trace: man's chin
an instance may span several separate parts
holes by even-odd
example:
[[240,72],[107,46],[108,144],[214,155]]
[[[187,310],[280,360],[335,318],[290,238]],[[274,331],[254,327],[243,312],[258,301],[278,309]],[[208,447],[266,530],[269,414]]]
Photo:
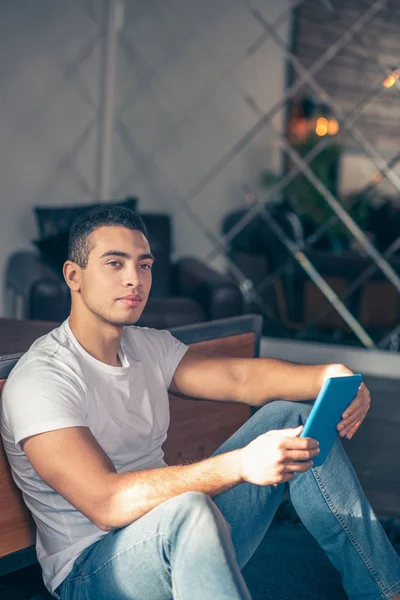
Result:
[[139,320],[142,314],[142,311],[134,311],[124,315],[118,314],[98,315],[104,322],[115,327],[121,327],[135,325]]
[[117,324],[120,326],[129,326],[137,324],[141,317],[143,311],[137,312],[139,311],[135,311],[130,314],[126,314],[115,319],[115,324]]
[[143,305],[139,307],[131,308],[125,311],[117,310],[113,307],[113,310],[104,311],[102,310],[97,310],[93,308],[89,307],[90,312],[102,322],[109,325],[116,327],[121,327],[134,325],[138,322],[142,315],[145,306],[144,302]]
[[134,307],[130,307],[126,310],[121,311],[121,310],[116,311],[113,315],[114,319],[111,319],[116,326],[128,326],[135,325],[140,319],[144,310],[146,303],[142,303],[138,306]]
[[141,316],[140,314],[139,316],[135,315],[129,316],[131,317],[126,316],[123,318],[116,319],[112,321],[113,325],[121,327],[126,326],[131,326],[136,324],[139,320]]
[[110,320],[109,323],[114,326],[118,327],[131,326],[136,324],[138,320],[139,319],[133,319],[129,320],[125,319],[126,320]]

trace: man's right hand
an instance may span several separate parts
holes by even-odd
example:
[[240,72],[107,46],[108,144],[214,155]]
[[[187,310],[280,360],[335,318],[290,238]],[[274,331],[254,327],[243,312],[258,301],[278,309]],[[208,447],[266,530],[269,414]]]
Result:
[[258,485],[274,485],[289,481],[294,478],[294,473],[308,471],[312,466],[312,458],[319,454],[318,441],[310,438],[299,438],[303,426],[292,429],[273,430],[259,436],[241,450],[241,474],[244,481]]

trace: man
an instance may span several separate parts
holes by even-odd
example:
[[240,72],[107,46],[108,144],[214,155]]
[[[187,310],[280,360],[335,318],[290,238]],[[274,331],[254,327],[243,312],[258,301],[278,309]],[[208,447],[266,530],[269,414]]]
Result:
[[[353,599],[400,598],[400,562],[367,501],[339,441],[321,468],[312,469],[312,460],[318,453],[317,441],[299,437],[310,406],[294,401],[315,398],[326,377],[352,374],[342,365],[301,366],[271,359],[241,359],[208,357],[196,354],[166,332],[127,326],[138,322],[150,292],[153,259],[141,218],[127,208],[99,208],[80,218],[71,229],[68,259],[64,265],[64,276],[72,295],[71,317],[58,328],[36,341],[15,367],[5,385],[2,406],[2,436],[13,474],[37,525],[37,551],[46,585],[56,598],[64,600],[97,599],[246,599],[250,597],[240,571],[265,534],[287,486],[298,514],[340,572],[348,596]],[[168,389],[195,397],[248,403],[261,409],[210,458],[194,464],[167,467],[161,449],[169,424]],[[352,437],[367,413],[371,398],[364,385],[338,425],[341,436]]]

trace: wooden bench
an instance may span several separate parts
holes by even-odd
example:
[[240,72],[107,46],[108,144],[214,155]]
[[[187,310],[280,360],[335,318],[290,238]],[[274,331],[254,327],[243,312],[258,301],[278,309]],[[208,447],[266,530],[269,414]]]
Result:
[[[209,456],[235,431],[251,416],[251,408],[245,404],[222,403],[181,398],[170,394],[171,422],[167,440],[164,447],[167,464],[199,460]],[[34,546],[35,536],[35,527],[29,512],[25,506],[20,491],[13,482],[4,450],[0,440],[0,577],[35,563],[37,559]],[[239,357],[258,357],[259,351],[262,320],[260,316],[248,315],[172,329],[171,333],[183,342],[205,353]],[[21,354],[0,357],[0,393],[8,375],[19,359]]]

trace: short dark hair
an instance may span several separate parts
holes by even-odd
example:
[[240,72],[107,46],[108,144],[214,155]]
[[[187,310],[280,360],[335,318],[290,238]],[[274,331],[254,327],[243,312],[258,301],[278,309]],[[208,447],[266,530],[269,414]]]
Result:
[[90,210],[75,220],[71,227],[68,242],[68,259],[76,263],[82,268],[87,268],[88,258],[91,250],[90,241],[90,237],[93,232],[100,227],[105,226],[115,226],[124,227],[131,230],[137,230],[143,233],[147,238],[147,232],[146,227],[140,215],[129,208],[121,206],[109,207],[99,206]]

